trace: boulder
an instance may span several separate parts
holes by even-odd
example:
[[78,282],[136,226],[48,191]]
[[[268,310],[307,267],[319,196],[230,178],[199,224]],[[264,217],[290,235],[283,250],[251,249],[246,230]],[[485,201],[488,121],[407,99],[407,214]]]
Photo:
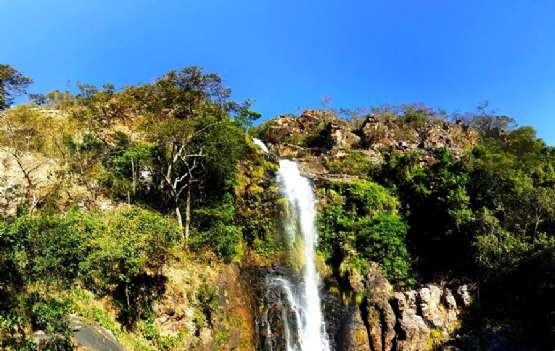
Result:
[[333,144],[333,149],[337,150],[341,150],[350,149],[354,145],[358,144],[361,140],[359,136],[353,133],[348,129],[344,126],[339,126],[335,124],[332,127],[330,134],[331,143]]
[[418,291],[418,295],[420,303],[420,310],[422,316],[428,324],[435,328],[444,328],[446,323],[447,313],[441,302],[442,294],[441,288],[436,285],[428,284],[427,286],[422,288]]
[[398,332],[397,331],[395,342],[397,351],[420,351],[428,349],[430,334],[430,329],[427,325],[422,317],[417,314],[416,295],[414,292],[406,293],[399,293],[395,293],[394,299],[397,310]]

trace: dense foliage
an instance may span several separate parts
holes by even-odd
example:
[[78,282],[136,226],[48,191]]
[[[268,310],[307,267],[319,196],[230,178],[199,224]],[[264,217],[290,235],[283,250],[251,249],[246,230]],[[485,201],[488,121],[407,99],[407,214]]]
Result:
[[47,292],[54,287],[66,287],[79,283],[100,294],[111,294],[118,301],[122,320],[132,323],[148,306],[159,285],[154,284],[160,280],[159,271],[177,240],[178,227],[157,213],[136,208],[123,208],[111,213],[90,213],[73,210],[64,215],[26,215],[2,223],[0,234],[2,245],[0,256],[4,274],[0,286],[0,293],[3,303],[0,313],[1,319],[10,320],[15,312],[19,317],[20,328],[24,328],[25,316],[30,316],[33,327],[43,329],[54,335],[69,332],[65,316],[70,310],[68,304],[49,298]]
[[[279,196],[274,182],[275,160],[262,154],[251,145],[248,128],[259,115],[251,110],[249,102],[234,102],[220,77],[195,67],[169,72],[152,83],[130,86],[117,91],[110,83],[100,88],[79,83],[77,92],[58,91],[34,96],[31,103],[9,108],[18,94],[24,93],[31,80],[7,65],[0,65],[0,144],[8,162],[22,174],[21,189],[25,199],[0,222],[0,348],[31,350],[35,347],[29,337],[33,330],[41,329],[51,335],[49,349],[71,349],[67,317],[76,307],[55,293],[78,285],[98,297],[112,298],[121,323],[131,329],[142,322],[151,339],[163,340],[151,327],[152,302],[163,294],[166,281],[161,271],[176,252],[195,253],[199,259],[241,262],[243,257],[275,262],[281,246],[276,233],[276,219],[279,215]],[[333,158],[333,115],[329,111],[311,134],[288,135],[286,140],[309,153],[314,149],[327,171],[344,176],[326,183],[320,190],[319,218],[320,252],[336,279],[345,281],[350,271],[365,273],[369,261],[375,261],[398,288],[432,280],[472,282],[479,288],[479,298],[461,326],[480,335],[501,331],[520,342],[530,340],[546,349],[555,345],[555,235],[555,148],[546,145],[529,126],[517,128],[511,118],[483,112],[454,117],[479,134],[477,143],[466,142],[463,152],[453,153],[448,145],[432,150],[425,145],[430,125],[449,130],[445,113],[414,105],[395,109],[374,109],[374,118],[382,120],[363,134],[364,121],[348,122],[361,140],[341,157]],[[196,318],[201,325],[215,309],[216,292],[204,284],[197,300],[204,317]],[[417,145],[416,149],[396,148],[372,149],[384,139]],[[1,209],[8,213],[11,193],[7,192]],[[268,134],[271,123],[257,128],[260,135]]]
[[[4,126],[0,131],[0,143],[13,167],[23,175],[22,187],[25,197],[14,214],[1,222],[0,229],[0,323],[0,347],[35,349],[30,338],[32,330],[43,329],[54,345],[44,347],[59,350],[71,348],[67,318],[73,307],[71,303],[55,296],[57,292],[80,286],[100,297],[109,296],[117,308],[120,323],[130,329],[150,319],[152,302],[163,294],[166,281],[161,269],[176,252],[191,250],[201,252],[210,251],[225,262],[240,258],[255,226],[247,218],[239,218],[236,200],[237,172],[238,163],[248,152],[255,158],[260,156],[249,147],[246,129],[258,114],[249,110],[249,103],[238,103],[229,99],[230,91],[223,86],[219,76],[205,73],[195,66],[168,73],[153,83],[127,87],[118,91],[109,83],[101,88],[79,83],[77,93],[55,91],[46,95],[33,95],[33,102],[2,111]],[[0,86],[2,109],[8,107],[16,93],[22,93],[30,81],[8,66],[2,66]],[[110,211],[101,211],[107,205]]]
[[[398,202],[385,188],[373,182],[360,180],[356,181],[332,183],[326,191],[326,197],[328,202],[320,214],[319,228],[320,236],[320,250],[333,266],[338,267],[342,261],[361,262],[373,261],[380,263],[389,279],[395,282],[403,282],[409,278],[410,262],[405,243],[407,226],[397,212]],[[364,270],[365,265],[363,263],[360,269]]]

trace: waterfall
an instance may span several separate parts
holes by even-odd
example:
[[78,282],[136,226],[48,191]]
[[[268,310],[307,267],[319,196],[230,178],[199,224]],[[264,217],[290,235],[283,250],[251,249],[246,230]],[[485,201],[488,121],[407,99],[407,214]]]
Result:
[[[288,201],[288,213],[284,220],[284,225],[291,254],[292,265],[302,269],[302,280],[296,283],[282,277],[274,278],[273,283],[281,288],[289,305],[292,310],[296,320],[293,324],[298,329],[292,333],[288,330],[285,331],[286,340],[292,335],[297,335],[297,340],[287,340],[287,351],[329,351],[330,347],[320,306],[319,285],[320,278],[315,266],[315,248],[317,241],[315,199],[309,180],[301,175],[296,163],[288,160],[279,161],[278,180],[281,192],[285,195]],[[292,323],[284,323],[286,328],[290,327]]]
[[257,138],[253,138],[253,143],[259,147],[263,152],[267,153],[269,152],[268,148],[261,140]]
[[[280,160],[277,180],[281,193],[286,197],[288,204],[287,213],[282,220],[292,268],[298,270],[300,275],[283,273],[267,277],[267,307],[262,317],[262,326],[266,335],[265,342],[265,350],[273,350],[274,337],[272,332],[271,321],[277,316],[281,321],[280,329],[284,347],[288,351],[330,351],[330,346],[321,309],[321,302],[319,292],[320,277],[316,269],[315,258],[315,249],[317,242],[315,198],[311,184],[307,178],[302,176],[296,163],[289,160]],[[254,143],[267,153],[268,149],[261,140],[253,138]]]

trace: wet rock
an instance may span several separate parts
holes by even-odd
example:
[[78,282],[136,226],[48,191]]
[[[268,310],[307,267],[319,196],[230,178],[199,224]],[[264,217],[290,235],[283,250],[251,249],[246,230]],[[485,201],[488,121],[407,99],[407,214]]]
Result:
[[348,332],[348,326],[350,323],[352,316],[352,306],[346,306],[341,303],[338,298],[330,294],[324,293],[322,297],[322,312],[325,320],[326,330],[329,337],[330,347],[333,350],[341,350],[343,346],[347,341],[346,333]]

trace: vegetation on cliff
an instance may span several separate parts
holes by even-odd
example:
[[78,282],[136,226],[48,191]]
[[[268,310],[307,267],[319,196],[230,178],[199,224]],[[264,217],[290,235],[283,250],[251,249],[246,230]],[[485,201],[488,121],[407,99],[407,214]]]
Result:
[[[511,118],[482,111],[472,114],[452,116],[420,106],[375,109],[369,114],[338,118],[338,111],[307,111],[298,117],[284,116],[252,128],[258,114],[250,110],[250,104],[234,102],[218,76],[193,67],[166,74],[152,83],[116,89],[110,84],[99,87],[80,84],[77,92],[58,91],[33,96],[30,103],[10,107],[16,94],[24,93],[31,80],[5,64],[0,66],[0,119],[2,217],[0,229],[0,348],[36,350],[32,332],[43,329],[49,336],[47,349],[71,349],[69,313],[96,320],[137,349],[171,349],[179,346],[196,347],[208,329],[213,330],[212,340],[221,346],[240,322],[219,310],[219,302],[225,300],[214,287],[221,263],[269,264],[280,260],[279,225],[280,197],[274,183],[275,159],[254,147],[249,134],[259,135],[278,156],[295,158],[314,179],[320,197],[319,210],[320,252],[330,273],[327,283],[335,279],[343,293],[352,288],[349,275],[366,272],[369,261],[375,262],[398,289],[435,280],[473,282],[480,291],[472,312],[466,315],[461,329],[478,337],[501,331],[517,344],[529,342],[547,349],[555,343],[554,327],[555,235],[555,149],[545,144],[530,127],[516,127]],[[176,300],[191,302],[191,311],[168,312],[161,323],[160,301],[172,301],[168,270],[180,277],[174,279],[193,287]],[[187,264],[197,270],[203,281],[184,278]],[[175,332],[167,334],[161,324],[171,322]],[[245,311],[235,305],[237,315],[245,317]]]

